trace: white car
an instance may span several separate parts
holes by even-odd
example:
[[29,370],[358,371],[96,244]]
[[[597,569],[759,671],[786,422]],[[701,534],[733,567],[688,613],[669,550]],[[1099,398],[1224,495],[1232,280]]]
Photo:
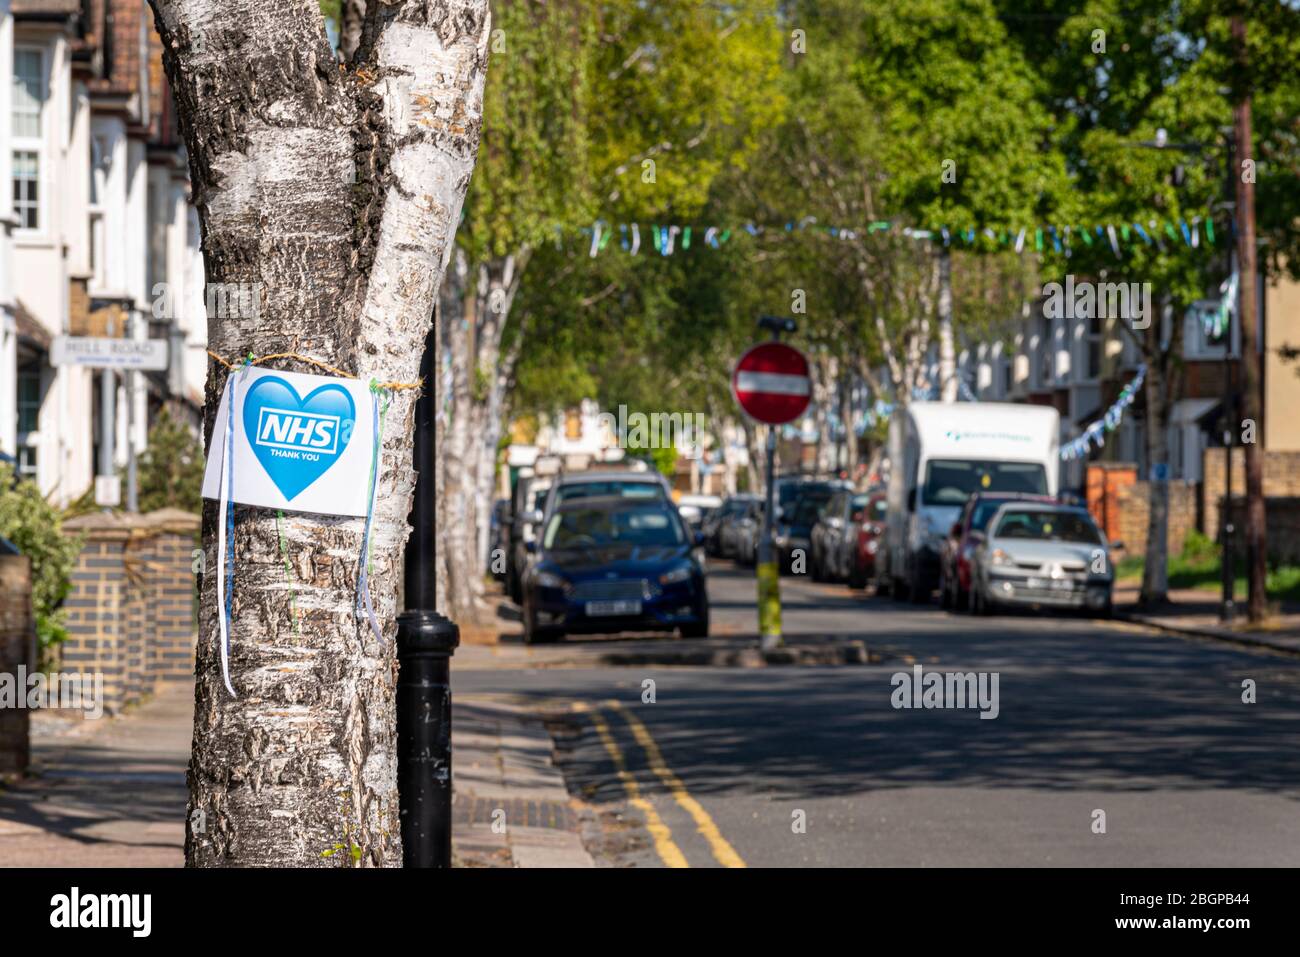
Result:
[[1080,507],[1027,501],[1004,503],[989,521],[986,534],[973,551],[971,562],[970,611],[986,614],[998,606],[1029,606],[1084,610],[1103,617],[1111,615],[1114,572],[1111,550],[1123,548],[1121,543],[1109,544],[1087,510]]

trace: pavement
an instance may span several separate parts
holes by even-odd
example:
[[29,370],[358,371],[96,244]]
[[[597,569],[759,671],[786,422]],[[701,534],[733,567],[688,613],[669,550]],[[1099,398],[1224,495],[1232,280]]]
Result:
[[571,797],[554,762],[552,739],[537,712],[505,695],[456,695],[453,705],[453,855],[455,867],[593,867],[592,857],[584,848],[581,834],[588,817],[583,802]]
[[[192,737],[193,685],[187,682],[162,686],[158,694],[122,715],[86,721],[63,712],[39,711],[32,715],[33,765],[27,778],[0,786],[0,866],[183,867],[186,774]],[[453,815],[455,863],[460,866],[591,867],[593,858],[584,850],[580,830],[585,821],[582,803],[570,797],[552,758],[552,740],[540,718],[502,695],[468,696],[456,700]]]
[[6,866],[151,867],[182,867],[187,796],[186,775],[192,737],[193,684],[185,682],[165,685],[157,695],[120,716],[86,720],[57,711],[35,711],[32,716],[32,768],[28,778],[0,787],[0,863]]
[[1219,593],[1201,589],[1170,589],[1168,604],[1155,609],[1141,609],[1138,605],[1140,581],[1120,581],[1115,588],[1115,607],[1117,618],[1175,633],[1300,655],[1300,610],[1289,605],[1273,608],[1267,621],[1253,626],[1245,617],[1245,597],[1241,596],[1237,604],[1237,619],[1229,625],[1220,619],[1221,600]]

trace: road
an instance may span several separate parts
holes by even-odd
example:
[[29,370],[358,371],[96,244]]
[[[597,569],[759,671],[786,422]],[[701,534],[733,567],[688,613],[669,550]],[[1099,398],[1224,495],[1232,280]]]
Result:
[[[567,716],[556,728],[568,787],[631,832],[596,854],[608,864],[719,866],[1227,866],[1300,866],[1300,763],[1300,660],[1106,622],[1032,614],[974,618],[857,595],[840,586],[782,579],[786,634],[832,634],[858,638],[887,658],[868,666],[735,668],[633,667],[453,670],[455,691],[515,695]],[[998,674],[998,716],[985,720],[973,709],[896,709],[892,676],[917,664],[928,670]],[[753,572],[714,563],[709,585],[718,630],[754,632]],[[1242,703],[1245,679],[1255,681],[1257,703]],[[644,680],[654,680],[655,702],[642,702]]]

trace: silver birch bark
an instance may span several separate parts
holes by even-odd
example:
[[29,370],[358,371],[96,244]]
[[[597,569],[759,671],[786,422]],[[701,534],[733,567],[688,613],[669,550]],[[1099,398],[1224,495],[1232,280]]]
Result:
[[951,255],[947,246],[938,249],[938,300],[937,317],[939,336],[939,389],[941,402],[949,403],[957,402],[958,386],[954,332],[951,275]]
[[[489,31],[487,0],[389,0],[371,5],[351,69],[339,67],[315,4],[292,0],[151,0],[188,151],[208,283],[247,283],[258,292],[258,308],[235,317],[209,319],[209,347],[224,358],[295,351],[367,379],[413,382],[477,151]],[[274,511],[237,508],[231,672],[238,699],[225,692],[220,672],[215,574],[204,575],[197,659],[194,746],[189,776],[190,810],[204,812],[206,829],[186,836],[188,866],[399,866],[401,859],[395,753],[395,624],[412,489],[411,436],[416,390],[395,392],[384,430],[372,539],[372,596],[385,638],[378,642],[354,611],[364,521],[289,514],[283,522],[294,581],[286,575]],[[223,366],[209,365],[205,425],[208,439],[226,376]],[[210,501],[204,511],[205,568],[214,569],[217,509]],[[279,360],[274,367],[303,372],[320,371],[295,360]],[[291,612],[290,587],[296,592],[297,624]]]
[[505,395],[519,344],[517,340],[511,355],[502,355],[503,336],[530,252],[526,247],[517,252],[472,266],[463,250],[457,248],[440,297],[454,370],[447,399],[449,419],[446,455],[440,461],[447,492],[440,505],[446,520],[439,523],[440,554],[448,586],[444,603],[445,613],[457,621],[468,622],[481,618],[486,611],[484,580],[487,556],[487,535],[494,484],[497,444],[504,427]]

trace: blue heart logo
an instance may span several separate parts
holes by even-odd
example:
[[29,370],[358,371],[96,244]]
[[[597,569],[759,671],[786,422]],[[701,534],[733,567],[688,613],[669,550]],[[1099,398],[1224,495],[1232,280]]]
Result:
[[318,479],[339,459],[352,437],[356,416],[355,404],[349,392],[338,384],[323,385],[302,399],[288,382],[276,376],[267,376],[258,379],[247,391],[243,404],[243,421],[245,434],[254,453],[267,474],[287,500],[291,500]]

